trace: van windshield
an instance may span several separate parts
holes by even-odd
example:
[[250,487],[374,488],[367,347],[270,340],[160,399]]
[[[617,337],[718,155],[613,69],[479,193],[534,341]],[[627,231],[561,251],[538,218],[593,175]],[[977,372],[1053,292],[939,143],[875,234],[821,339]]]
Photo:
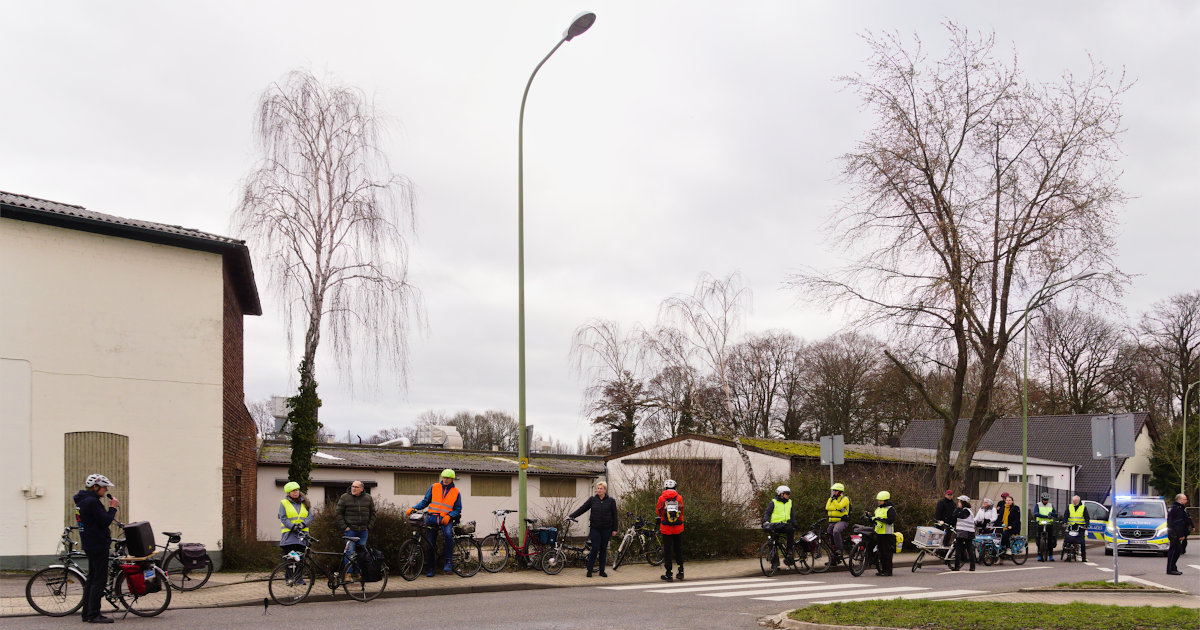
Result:
[[1165,518],[1166,516],[1164,503],[1155,501],[1146,501],[1142,502],[1134,502],[1119,504],[1117,510],[1117,517],[1134,518]]

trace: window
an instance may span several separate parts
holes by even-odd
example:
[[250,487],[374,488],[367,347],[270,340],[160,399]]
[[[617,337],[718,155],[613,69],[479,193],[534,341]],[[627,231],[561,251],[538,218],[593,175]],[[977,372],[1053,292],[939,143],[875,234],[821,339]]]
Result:
[[512,496],[512,477],[508,475],[484,475],[474,474],[470,476],[471,496]]
[[405,496],[423,496],[427,490],[431,488],[433,484],[439,482],[439,475],[435,473],[396,472],[394,475],[394,494]]
[[556,478],[540,477],[540,497],[551,498],[576,497],[576,478]]
[[1020,482],[1021,480],[1021,475],[1015,475],[1012,474],[1008,475],[1008,481],[1011,482]]

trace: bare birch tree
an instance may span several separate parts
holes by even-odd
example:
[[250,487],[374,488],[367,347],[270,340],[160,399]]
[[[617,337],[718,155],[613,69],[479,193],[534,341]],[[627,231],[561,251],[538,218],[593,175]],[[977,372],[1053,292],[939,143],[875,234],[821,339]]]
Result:
[[[793,285],[833,301],[859,306],[859,324],[885,322],[895,325],[900,337],[924,345],[924,356],[948,366],[954,377],[949,397],[937,397],[922,385],[917,357],[887,355],[912,381],[944,428],[937,455],[937,484],[943,488],[964,477],[980,441],[998,416],[992,398],[1011,342],[1024,329],[1028,315],[1060,293],[1084,286],[1102,295],[1120,289],[1120,277],[1113,266],[1115,210],[1125,199],[1117,184],[1117,138],[1121,129],[1120,98],[1127,88],[1122,77],[1113,78],[1100,66],[1081,78],[1066,74],[1052,83],[1027,80],[1015,62],[996,58],[994,36],[974,36],[962,27],[948,23],[949,51],[941,60],[929,60],[918,39],[909,45],[894,35],[864,37],[871,51],[869,74],[843,78],[875,115],[876,124],[843,160],[844,174],[853,191],[832,227],[855,260],[847,267],[830,273],[814,272],[792,277]],[[970,422],[956,463],[949,460],[958,419]]]
[[293,398],[293,466],[302,486],[308,485],[307,463],[313,448],[312,438],[319,429],[315,379],[318,349],[324,333],[329,337],[339,374],[351,385],[355,358],[373,382],[383,364],[393,369],[401,385],[405,384],[410,317],[419,321],[419,294],[408,278],[407,239],[416,230],[410,181],[393,173],[379,145],[382,123],[373,106],[358,89],[325,85],[308,72],[294,71],[264,91],[259,101],[255,129],[262,156],[258,167],[248,175],[234,220],[236,231],[250,241],[287,318],[289,348],[293,347],[294,331],[303,330],[300,367],[301,396]]

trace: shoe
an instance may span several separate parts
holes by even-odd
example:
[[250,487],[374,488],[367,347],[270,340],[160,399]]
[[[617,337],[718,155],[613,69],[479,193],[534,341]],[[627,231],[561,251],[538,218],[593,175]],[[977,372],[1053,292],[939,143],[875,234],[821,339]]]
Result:
[[1039,556],[1038,560],[1036,561],[1041,562],[1045,562],[1045,560],[1044,558]]
[[674,580],[671,574],[669,573],[668,573],[661,576],[660,577],[661,580],[668,582],[673,582]]
[[88,620],[88,623],[94,623],[109,624],[114,623],[114,619],[101,615],[99,615]]
[[450,562],[448,562],[443,566],[443,571],[444,573],[448,573],[452,572],[452,566]]
[[427,578],[431,578],[435,575],[433,570],[430,570],[426,575]]
[[587,578],[591,578],[592,576],[592,571],[590,570],[589,569],[586,573],[585,577]]
[[1050,563],[1051,562],[1055,562],[1055,558],[1051,555],[1049,558]]
[[294,583],[295,585],[302,586],[306,585],[306,581],[301,577],[301,578],[296,579]]
[[608,577],[608,575],[605,571],[601,570],[600,572],[599,570],[599,576],[604,578]]
[[969,571],[975,571],[976,569],[977,568],[973,565],[969,567]]
[[681,581],[685,580],[684,579],[684,572],[682,566],[680,566],[676,574],[676,580]]
[[1173,571],[1167,571],[1168,576],[1169,575],[1183,575],[1183,573],[1177,570]]

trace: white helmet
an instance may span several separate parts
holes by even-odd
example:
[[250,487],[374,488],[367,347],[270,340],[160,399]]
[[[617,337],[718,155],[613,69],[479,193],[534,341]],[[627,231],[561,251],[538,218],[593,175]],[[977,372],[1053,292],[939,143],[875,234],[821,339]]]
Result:
[[785,485],[781,485],[776,488],[776,494],[780,495],[784,493],[790,493],[791,491],[789,487]]
[[677,485],[675,481],[671,479],[667,479],[664,483],[664,489],[674,489]]
[[90,488],[94,486],[114,487],[114,485],[106,476],[99,474],[90,474],[85,481],[85,487]]

